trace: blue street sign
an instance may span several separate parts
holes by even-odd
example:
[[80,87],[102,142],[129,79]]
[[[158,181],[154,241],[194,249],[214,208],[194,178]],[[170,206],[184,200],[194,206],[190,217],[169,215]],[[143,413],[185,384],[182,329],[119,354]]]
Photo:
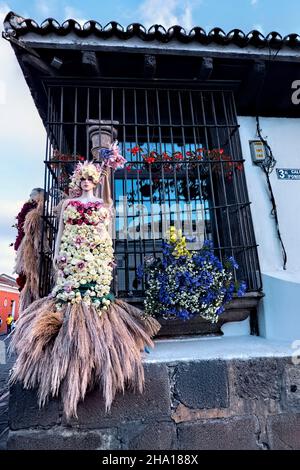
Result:
[[278,179],[285,180],[300,180],[300,169],[292,169],[278,168],[276,169],[277,177]]

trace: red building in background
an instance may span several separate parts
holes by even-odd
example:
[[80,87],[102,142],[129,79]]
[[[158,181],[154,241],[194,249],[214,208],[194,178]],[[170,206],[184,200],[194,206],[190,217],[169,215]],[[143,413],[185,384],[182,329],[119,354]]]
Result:
[[0,317],[2,320],[0,327],[0,334],[6,333],[6,319],[9,313],[12,313],[15,320],[18,318],[19,306],[19,292],[18,287],[14,278],[5,274],[0,274]]

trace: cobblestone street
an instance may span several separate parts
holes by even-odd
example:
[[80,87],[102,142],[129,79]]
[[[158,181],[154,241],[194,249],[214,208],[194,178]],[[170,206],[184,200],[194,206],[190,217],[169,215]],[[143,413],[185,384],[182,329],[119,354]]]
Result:
[[[6,351],[8,344],[8,339],[6,335],[1,335],[0,340],[2,348],[1,347],[0,366],[0,450],[5,450],[8,432],[8,402],[9,394],[7,381],[8,381],[9,370],[12,364],[13,360],[12,358],[8,358],[7,355],[3,358],[3,343],[4,341]],[[6,359],[5,362],[3,359]]]

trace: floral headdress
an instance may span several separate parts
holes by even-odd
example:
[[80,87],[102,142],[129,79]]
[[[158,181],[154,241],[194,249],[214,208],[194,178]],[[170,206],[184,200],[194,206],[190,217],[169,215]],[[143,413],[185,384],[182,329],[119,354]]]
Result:
[[85,179],[92,178],[92,180],[94,184],[98,184],[100,180],[101,176],[101,169],[99,164],[97,164],[90,162],[85,161],[84,163],[79,162],[76,166],[75,170],[71,178],[71,182],[69,186],[70,189],[75,189],[79,187],[80,187],[80,185],[81,179]]
[[71,178],[71,182],[69,185],[69,189],[75,191],[80,190],[80,184],[82,177],[83,179],[92,178],[93,184],[98,184],[105,170],[109,168],[113,170],[123,167],[127,160],[119,153],[119,149],[118,142],[114,141],[109,148],[99,148],[99,159],[101,162],[101,164],[90,162],[85,161],[84,163],[79,162],[76,166],[75,170]]

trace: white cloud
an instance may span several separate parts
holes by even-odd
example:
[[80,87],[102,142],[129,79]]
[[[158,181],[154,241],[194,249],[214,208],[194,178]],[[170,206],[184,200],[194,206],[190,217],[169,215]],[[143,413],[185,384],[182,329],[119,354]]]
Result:
[[184,9],[182,16],[182,20],[181,25],[185,28],[189,30],[191,30],[194,25],[192,21],[192,9],[191,5],[187,4]]
[[0,2],[0,13],[2,16],[2,20],[6,14],[10,11],[11,11],[11,9],[8,5],[8,4],[4,2]]
[[81,26],[89,20],[83,17],[83,13],[79,10],[69,5],[64,8],[64,20],[69,19],[73,19],[77,21]]
[[6,84],[4,80],[1,80],[0,83],[0,105],[5,103],[6,101],[7,91]]
[[49,1],[43,0],[36,0],[35,5],[36,8],[39,13],[45,17],[50,17],[51,15],[51,6],[49,5]]
[[[0,107],[0,159],[1,163],[0,178],[0,272],[11,274],[14,263],[14,250],[8,245],[15,240],[16,230],[11,227],[15,222],[15,217],[24,203],[28,198],[32,188],[42,185],[44,170],[43,162],[45,151],[45,131],[13,50],[8,41],[0,40],[0,80],[2,92]],[[0,20],[1,26],[7,13],[13,9],[7,4],[0,1]]]
[[11,239],[1,237],[0,242],[0,273],[4,273],[8,275],[13,275],[12,273],[14,268],[15,260],[15,252],[13,248],[9,246],[12,241]]
[[23,205],[24,201],[20,200],[2,199],[4,200],[0,200],[0,273],[5,273],[12,276],[12,273],[15,261],[15,252],[13,248],[14,247],[8,246],[16,240],[17,231],[16,228],[12,227],[16,222],[15,216],[16,217]]
[[[11,144],[15,143],[17,136],[19,141],[22,141],[23,146],[24,139],[32,144],[32,136],[37,133],[39,129],[37,125],[36,119],[38,115],[34,106],[30,93],[15,55],[9,41],[0,40],[0,59],[2,66],[0,70],[0,81],[2,89],[2,105],[0,109],[0,133],[2,144],[5,144],[5,140],[12,138]],[[11,8],[6,4],[0,2],[0,23],[3,24],[4,18]]]
[[189,30],[194,26],[192,22],[192,1],[181,2],[178,0],[166,0],[162,2],[161,0],[145,0],[140,6],[138,10],[138,14],[140,18],[140,22],[148,28],[154,24],[159,24],[167,28],[168,28],[174,25],[179,25]]
[[17,234],[16,228],[12,227],[16,222],[15,216],[16,217],[23,205],[24,201],[2,200],[0,202],[0,273],[4,272],[5,273],[11,275],[15,260],[15,252],[13,247],[8,246],[14,242]]
[[251,2],[250,2],[252,6],[256,5],[258,2],[258,0],[251,0]]
[[254,30],[258,30],[260,32],[264,35],[265,33],[265,31],[262,25],[260,24],[254,24],[253,27]]
[[21,200],[1,199],[0,202],[0,224],[11,227],[10,226],[15,223],[15,218],[24,203],[25,202]]

